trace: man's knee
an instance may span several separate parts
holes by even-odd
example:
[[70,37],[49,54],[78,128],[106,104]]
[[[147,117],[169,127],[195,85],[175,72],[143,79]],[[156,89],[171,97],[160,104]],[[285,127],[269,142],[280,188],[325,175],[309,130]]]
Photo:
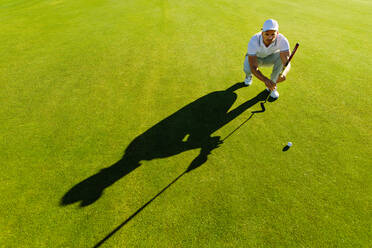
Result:
[[275,54],[276,56],[275,55],[274,66],[273,71],[281,71],[283,67],[283,64],[279,53]]

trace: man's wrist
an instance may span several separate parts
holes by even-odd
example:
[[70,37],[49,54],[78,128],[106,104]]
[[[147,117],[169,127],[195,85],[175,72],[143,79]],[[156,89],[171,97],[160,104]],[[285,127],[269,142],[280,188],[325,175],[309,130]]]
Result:
[[265,84],[270,82],[271,80],[266,77],[264,77],[262,81],[265,83]]
[[280,75],[279,76],[277,80],[277,82],[282,82],[286,80],[286,76],[282,74]]

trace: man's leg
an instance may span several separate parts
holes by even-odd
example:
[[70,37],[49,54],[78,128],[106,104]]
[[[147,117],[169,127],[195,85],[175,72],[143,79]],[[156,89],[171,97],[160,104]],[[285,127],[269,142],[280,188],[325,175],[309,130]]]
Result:
[[[244,82],[247,86],[251,85],[253,76],[251,72],[248,57],[248,55],[245,56],[244,65],[244,71],[246,75],[245,81]],[[263,64],[263,59],[258,57],[257,58],[258,66],[264,65]]]
[[280,57],[280,53],[275,53],[274,56],[274,64],[273,69],[271,75],[271,80],[274,82],[276,82],[283,68],[283,64],[281,59]]
[[[274,61],[274,64],[273,69],[271,75],[271,80],[276,83],[280,74],[282,70],[283,66],[279,53],[275,53],[273,57]],[[279,97],[279,94],[277,90],[277,86],[274,88],[276,89],[271,92],[270,96],[276,99]]]
[[274,82],[276,82],[282,70],[283,66],[280,56],[280,53],[278,52],[268,56],[263,59],[263,65],[266,66],[272,66],[273,64],[273,69],[271,75],[271,80]]
[[[264,58],[264,62],[263,60],[264,65],[273,65],[273,69],[271,75],[271,79],[275,84],[282,70],[283,66],[280,56],[280,54],[279,52],[270,55]],[[278,98],[279,97],[279,93],[277,91],[277,86],[274,91],[271,92],[271,96],[274,98]]]
[[246,75],[244,82],[244,84],[248,86],[251,85],[252,81],[252,74],[250,68],[249,62],[248,59],[248,55],[245,56],[244,65],[244,71]]

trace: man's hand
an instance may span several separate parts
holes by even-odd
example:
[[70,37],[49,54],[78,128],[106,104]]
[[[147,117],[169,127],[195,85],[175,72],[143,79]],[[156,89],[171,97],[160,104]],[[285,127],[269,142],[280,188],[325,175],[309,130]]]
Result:
[[276,84],[272,81],[268,79],[265,79],[264,82],[267,88],[271,90],[271,91],[275,90],[276,86]]
[[277,82],[277,83],[282,82],[286,80],[286,76],[282,74],[278,77]]

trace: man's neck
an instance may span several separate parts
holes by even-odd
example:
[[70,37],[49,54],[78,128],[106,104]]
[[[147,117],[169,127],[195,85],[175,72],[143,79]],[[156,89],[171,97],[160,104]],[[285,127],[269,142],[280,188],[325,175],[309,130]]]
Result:
[[271,43],[269,43],[267,44],[264,40],[263,42],[266,47],[269,47]]

